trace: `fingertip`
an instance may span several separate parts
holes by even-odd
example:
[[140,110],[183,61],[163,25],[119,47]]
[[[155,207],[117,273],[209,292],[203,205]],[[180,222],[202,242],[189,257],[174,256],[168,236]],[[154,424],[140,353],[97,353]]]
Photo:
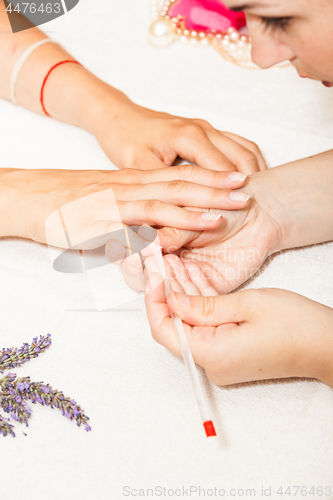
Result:
[[222,223],[223,219],[223,217],[221,213],[211,212],[201,212],[200,217],[201,221],[208,224],[207,225],[210,229],[214,224],[214,227],[218,226]]
[[[150,293],[152,292],[156,292],[159,287],[161,287],[161,291],[163,290],[163,294],[164,294],[164,285],[163,287],[162,289],[161,284],[165,285],[162,277],[159,273],[155,272],[151,272],[148,277],[146,293],[150,294],[150,298],[153,299],[155,298],[155,294]],[[147,300],[149,301],[149,299],[147,296]]]
[[244,173],[236,171],[229,173],[228,178],[229,182],[233,185],[238,185],[242,184],[243,185],[247,178],[247,175]]
[[167,298],[167,302],[173,310],[181,308],[186,308],[190,307],[190,296],[182,293],[172,291],[168,296]]
[[105,246],[105,254],[108,259],[111,263],[118,264],[120,264],[122,260],[126,257],[126,250],[124,246],[120,241],[114,240],[110,240]]
[[229,194],[229,200],[233,202],[234,203],[245,205],[246,204],[250,201],[251,197],[251,195],[247,193],[245,193],[241,191],[231,191]]

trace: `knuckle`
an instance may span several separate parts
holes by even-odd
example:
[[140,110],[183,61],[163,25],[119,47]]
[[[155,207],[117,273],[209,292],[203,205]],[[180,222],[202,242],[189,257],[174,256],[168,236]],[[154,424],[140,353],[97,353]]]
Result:
[[213,128],[211,124],[206,120],[202,119],[195,119],[195,123],[204,128],[208,128],[211,129]]
[[254,142],[252,141],[248,141],[248,148],[254,153],[260,153],[260,149],[258,145]]
[[121,194],[123,194],[132,190],[134,184],[128,183],[118,183],[113,187],[115,194],[116,192],[117,196],[121,196]]
[[182,178],[192,178],[197,172],[197,168],[195,165],[187,164],[183,164],[185,165],[180,165],[174,168],[178,169],[177,170],[177,174]]
[[138,172],[138,170],[133,168],[127,168],[120,171],[119,172],[120,176],[124,182],[132,183],[136,183],[140,181],[140,177],[144,176],[143,172]]
[[202,316],[203,320],[210,318],[214,315],[215,311],[216,302],[214,297],[203,297],[202,306]]
[[147,214],[152,214],[156,212],[162,207],[162,203],[161,201],[152,199],[153,200],[148,200],[144,202],[144,209]]
[[248,149],[244,149],[241,154],[241,157],[244,162],[252,164],[257,162],[256,156],[255,155],[252,151]]
[[[212,175],[212,186],[216,186],[220,187],[221,185],[221,181],[225,181],[225,171],[221,171],[211,170],[213,171],[209,171],[209,175]],[[220,195],[220,191],[216,191],[219,193]],[[208,175],[208,172],[205,174]],[[230,170],[231,172],[231,169]]]
[[170,191],[172,195],[177,195],[183,192],[187,188],[188,184],[186,181],[178,180],[168,181],[167,187],[168,191]]
[[202,135],[203,133],[202,129],[199,125],[194,122],[186,122],[182,124],[181,129],[181,133],[184,135],[192,137],[197,137]]

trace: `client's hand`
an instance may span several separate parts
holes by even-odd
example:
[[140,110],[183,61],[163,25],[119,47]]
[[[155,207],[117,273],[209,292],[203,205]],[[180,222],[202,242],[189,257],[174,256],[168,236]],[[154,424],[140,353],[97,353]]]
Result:
[[[177,167],[146,171],[128,169],[121,171],[89,171],[1,169],[1,211],[0,236],[19,236],[45,243],[45,222],[50,214],[71,202],[85,197],[93,193],[102,192],[95,205],[80,206],[80,212],[71,214],[71,225],[75,228],[76,239],[80,242],[80,233],[88,235],[90,227],[99,225],[101,233],[107,233],[115,220],[128,225],[133,224],[171,225],[174,227],[201,230],[217,227],[221,221],[219,213],[211,214],[189,211],[181,207],[191,204],[194,197],[199,206],[213,205],[219,211],[223,209],[240,209],[247,205],[249,196],[243,193],[241,198],[236,194],[235,199],[233,189],[244,185],[245,175],[235,172],[222,172],[210,171],[194,166],[181,166]],[[112,216],[112,200],[116,212],[117,216]],[[52,244],[58,246],[56,237]],[[93,231],[98,235],[98,227]],[[109,195],[111,189],[113,198]]]
[[[146,307],[154,339],[175,354],[180,355],[180,351],[170,315],[170,310],[182,318],[195,362],[204,368],[210,380],[220,386],[257,380],[291,377],[314,377],[333,387],[333,310],[297,294],[277,289],[248,290],[223,296],[202,297],[174,292],[165,298],[164,285],[159,274],[151,273],[149,280],[149,289],[146,294]],[[172,288],[182,290],[181,286],[177,282]]]

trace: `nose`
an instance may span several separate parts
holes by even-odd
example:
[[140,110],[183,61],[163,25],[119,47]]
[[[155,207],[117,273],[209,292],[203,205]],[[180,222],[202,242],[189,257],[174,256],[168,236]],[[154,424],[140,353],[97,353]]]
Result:
[[251,45],[252,47],[251,54],[253,62],[263,69],[266,69],[277,64],[294,59],[295,55],[292,50],[278,39],[274,33],[258,33],[258,32],[251,34]]

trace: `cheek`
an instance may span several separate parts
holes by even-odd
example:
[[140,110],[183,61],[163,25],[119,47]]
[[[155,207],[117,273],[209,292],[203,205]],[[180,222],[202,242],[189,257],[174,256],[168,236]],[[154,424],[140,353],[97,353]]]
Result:
[[322,80],[326,78],[332,81],[333,77],[333,37],[331,33],[327,33],[321,32],[319,37],[309,36],[307,32],[297,38],[289,40],[289,42],[297,61],[296,65],[298,69],[306,68],[312,74],[309,76],[317,77]]

